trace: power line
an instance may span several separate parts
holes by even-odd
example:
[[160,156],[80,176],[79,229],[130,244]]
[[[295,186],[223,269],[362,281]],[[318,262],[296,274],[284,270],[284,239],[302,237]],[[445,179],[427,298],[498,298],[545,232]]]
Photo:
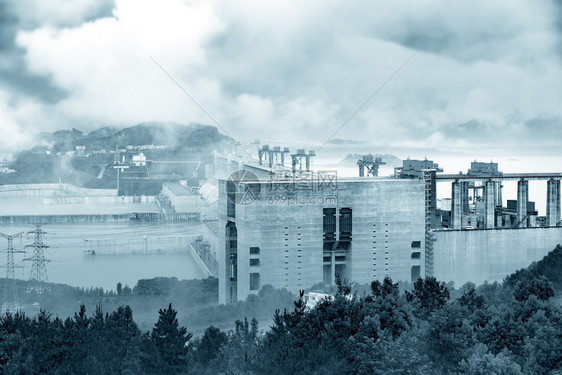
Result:
[[357,109],[347,120],[342,123],[340,127],[338,127],[332,135],[317,149],[315,153],[317,154],[319,150],[323,148],[337,133],[357,115],[371,100],[374,96],[384,88],[402,69],[414,56],[416,54],[412,54],[374,91]]
[[200,109],[213,123],[225,133],[228,137],[232,139],[235,143],[248,157],[252,158],[251,156],[245,148],[241,146],[241,143],[236,141],[226,130],[223,126],[221,126],[218,122],[210,113],[206,111],[204,107],[198,103],[192,95],[169,73],[165,70],[163,66],[158,63],[149,53],[147,53],[148,57],[152,60],[154,64],[158,66],[179,89]]

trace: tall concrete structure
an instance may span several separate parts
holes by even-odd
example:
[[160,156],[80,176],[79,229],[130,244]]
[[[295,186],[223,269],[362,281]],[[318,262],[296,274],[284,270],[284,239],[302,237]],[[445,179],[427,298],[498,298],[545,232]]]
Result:
[[529,199],[528,188],[528,180],[524,179],[519,179],[517,186],[517,213],[516,218],[517,222],[517,226],[522,227],[527,227],[527,208]]
[[314,151],[310,150],[307,154],[304,149],[297,149],[297,152],[295,154],[291,154],[292,162],[292,173],[296,173],[298,165],[301,172],[303,169],[302,162],[305,161],[305,169],[307,173],[311,171],[310,167],[312,158],[316,156]]
[[494,228],[496,224],[495,215],[496,206],[497,200],[496,201],[497,184],[493,181],[489,180],[485,182],[484,195],[485,193],[485,228]]
[[282,151],[279,145],[272,148],[269,147],[269,145],[263,145],[261,149],[258,150],[259,164],[262,165],[264,156],[270,168],[272,168],[274,164],[278,164],[284,167],[285,161],[285,155],[290,153],[289,149],[285,147]]
[[371,176],[376,178],[378,175],[379,166],[387,164],[383,162],[381,157],[375,157],[370,154],[366,155],[363,155],[361,159],[356,162],[359,168],[359,177],[364,177],[365,168],[367,171],[367,177]]
[[[432,257],[426,256],[426,260],[431,260],[431,264],[426,263],[426,269],[431,269],[435,277],[446,282],[453,281],[458,287],[467,282],[481,283],[485,281],[501,281],[506,276],[539,260],[558,244],[562,243],[562,227],[558,227],[560,214],[560,187],[561,173],[514,173],[510,174],[496,173],[497,166],[493,165],[488,173],[456,174],[439,174],[434,177],[439,182],[451,182],[452,192],[450,217],[445,222],[447,226],[439,225],[435,226],[428,231],[431,247],[426,242],[426,250],[431,249]],[[547,208],[546,217],[539,217],[533,203],[529,201],[529,180],[547,181]],[[503,181],[517,181],[517,200],[508,200],[507,208],[502,206],[501,185]],[[464,198],[463,183],[467,183],[469,190],[474,190],[473,199],[468,211],[461,209]],[[474,170],[483,169],[478,167]]]
[[496,281],[500,282],[508,275],[522,268],[528,267],[531,263],[541,259],[558,244],[562,243],[562,227],[535,227],[533,228],[502,228],[478,230],[433,230],[432,234],[435,240],[433,244],[434,260],[433,268],[435,277],[445,282],[454,282],[457,288],[468,282],[480,284],[485,281],[492,282]]
[[469,212],[469,183],[466,181],[462,181],[460,182],[461,186],[461,192],[460,190],[461,195],[461,198],[462,214],[465,214]]
[[[334,285],[336,273],[355,282],[366,283],[389,276],[396,280],[413,280],[425,275],[425,186],[423,180],[415,180],[384,178],[354,178],[335,181],[335,177],[318,174],[304,180],[285,179],[265,181],[246,181],[235,186],[223,180],[219,181],[219,222],[226,244],[219,252],[219,298],[221,303],[243,300],[250,294],[258,292],[262,286],[268,284],[295,292],[318,283]],[[255,200],[241,205],[230,192],[234,189],[243,193],[251,192]]]
[[[273,171],[247,163],[238,163],[236,167],[257,172],[253,180],[219,180],[219,225],[225,246],[219,249],[219,298],[221,303],[243,300],[267,284],[295,292],[319,283],[332,286],[337,274],[362,284],[388,276],[396,280],[413,281],[419,277],[434,276],[443,281],[452,281],[459,286],[467,282],[500,281],[507,275],[540,259],[562,241],[560,194],[561,173],[500,173],[496,163],[473,163],[468,174],[441,174],[435,162],[426,161],[405,161],[404,168],[395,169],[395,178],[362,177],[336,180],[333,176],[309,172]],[[529,180],[547,181],[547,216],[539,216],[529,197]],[[437,182],[451,182],[451,205],[437,207]],[[518,186],[517,200],[508,199],[506,207],[502,205],[502,185],[503,181],[516,181]]]
[[560,184],[560,180],[550,179],[547,182],[547,195],[546,218],[546,222],[547,226],[556,226],[560,224],[561,216],[561,199]]
[[462,211],[463,206],[462,191],[462,184],[458,181],[454,181],[452,184],[451,212],[451,220],[452,228],[461,228],[461,220],[463,212]]

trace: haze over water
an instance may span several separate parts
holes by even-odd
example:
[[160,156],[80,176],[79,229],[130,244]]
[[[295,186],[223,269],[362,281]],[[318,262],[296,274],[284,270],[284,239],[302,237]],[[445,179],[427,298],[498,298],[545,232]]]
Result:
[[[101,224],[60,224],[44,225],[43,230],[49,233],[44,238],[44,243],[52,247],[45,251],[45,257],[52,260],[47,265],[48,281],[83,287],[101,287],[115,290],[117,282],[133,287],[139,279],[163,276],[183,279],[204,278],[208,275],[200,268],[184,245],[190,236],[194,237],[200,234],[208,234],[204,237],[209,238],[208,229],[202,223],[169,223],[165,224],[145,223],[105,223]],[[109,243],[108,251],[116,249],[130,254],[118,255],[105,255],[101,254],[91,255],[83,254],[86,247],[84,239],[99,239],[101,244]],[[28,279],[30,270],[31,262],[23,262],[24,254],[16,255],[14,262],[26,268],[16,270],[16,278]],[[3,225],[0,230],[4,233],[11,234],[35,229],[33,225]],[[144,254],[144,235],[147,239],[149,252],[155,252],[159,243],[177,243],[178,247],[167,250],[162,249],[160,254]],[[33,242],[33,238],[24,235],[23,239],[14,241],[15,248],[22,251],[24,246]],[[32,250],[28,248],[28,257]],[[175,240],[164,241],[171,238]],[[176,253],[166,253],[171,251]]]

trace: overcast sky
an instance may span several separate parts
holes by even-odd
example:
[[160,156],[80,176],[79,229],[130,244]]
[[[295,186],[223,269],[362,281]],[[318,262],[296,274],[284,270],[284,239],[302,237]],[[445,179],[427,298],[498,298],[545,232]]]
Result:
[[74,128],[87,131],[103,126],[128,126],[148,121],[213,123],[147,56],[152,55],[234,138],[248,142],[254,139],[285,140],[322,143],[412,55],[410,62],[333,138],[342,140],[363,141],[400,147],[487,147],[498,143],[507,147],[562,147],[562,4],[556,1],[314,1],[282,1],[80,0],[0,0],[0,146],[24,142],[39,131]]

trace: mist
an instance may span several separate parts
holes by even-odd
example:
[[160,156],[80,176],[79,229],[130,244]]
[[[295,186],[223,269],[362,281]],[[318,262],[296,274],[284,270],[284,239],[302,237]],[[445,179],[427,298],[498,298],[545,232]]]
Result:
[[562,347],[559,321],[562,284],[560,277],[562,230],[560,199],[562,128],[562,5],[559,1],[453,2],[438,0],[395,2],[326,1],[122,0],[0,0],[0,246],[2,254],[0,335],[0,367],[8,373],[248,373],[481,373],[545,373],[562,369],[562,355],[545,347]]
[[[491,147],[506,154],[517,150],[530,154],[554,152],[561,142],[560,82],[560,5],[556,2],[535,3],[522,1],[516,6],[478,2],[468,6],[434,1],[427,4],[390,5],[377,2],[366,4],[311,3],[307,5],[276,2],[266,7],[247,2],[233,4],[214,2],[205,4],[172,0],[160,4],[122,0],[114,2],[86,2],[87,6],[60,6],[61,13],[45,18],[40,5],[6,1],[1,5],[3,37],[0,116],[7,136],[2,138],[3,147],[29,146],[30,133],[77,128],[86,133],[102,126],[123,128],[144,122],[192,122],[217,124],[237,141],[250,142],[256,139],[285,141],[297,140],[320,144],[329,139],[339,126],[410,57],[414,56],[387,85],[334,137],[356,142],[368,140],[373,148],[395,148],[399,151],[484,152]],[[204,108],[205,114],[151,59],[148,54]]]

